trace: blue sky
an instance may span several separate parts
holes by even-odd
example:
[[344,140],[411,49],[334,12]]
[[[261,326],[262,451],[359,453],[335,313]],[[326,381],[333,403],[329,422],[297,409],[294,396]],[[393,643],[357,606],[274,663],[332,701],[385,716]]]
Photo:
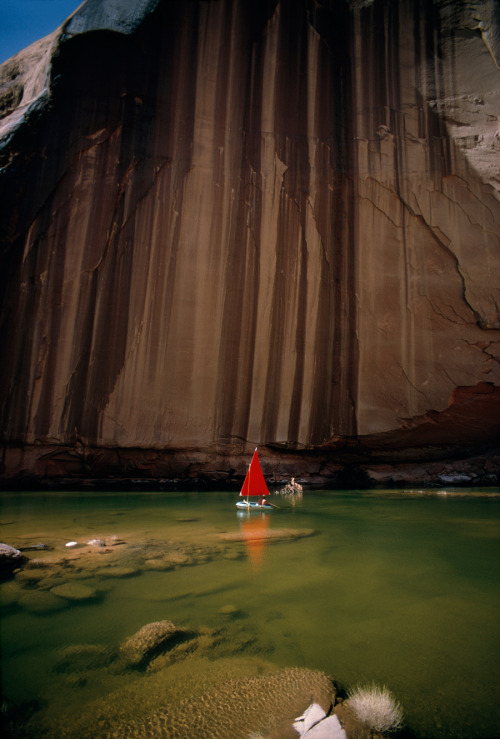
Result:
[[78,6],[82,4],[83,0],[0,0],[0,63],[32,43],[55,30]]

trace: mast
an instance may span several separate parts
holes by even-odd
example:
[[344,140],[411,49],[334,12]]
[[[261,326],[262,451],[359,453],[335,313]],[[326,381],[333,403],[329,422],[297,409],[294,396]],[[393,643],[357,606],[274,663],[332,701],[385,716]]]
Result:
[[[251,468],[253,460],[253,456],[252,459],[249,464],[248,473],[247,472],[248,480],[247,495],[246,502],[249,506],[250,482]],[[254,453],[254,455],[257,451],[257,448],[256,446]]]
[[[251,461],[250,461],[248,470],[247,475],[248,480],[247,495],[246,501],[247,505],[249,505],[250,483],[250,478],[251,468],[253,461],[253,456]],[[256,446],[254,453],[254,457],[257,452],[257,447]]]

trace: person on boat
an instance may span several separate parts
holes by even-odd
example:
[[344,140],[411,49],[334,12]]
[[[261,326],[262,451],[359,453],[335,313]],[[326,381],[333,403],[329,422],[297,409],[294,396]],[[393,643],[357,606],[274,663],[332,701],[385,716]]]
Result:
[[259,500],[259,504],[262,506],[267,505],[267,502],[265,498],[264,497]]

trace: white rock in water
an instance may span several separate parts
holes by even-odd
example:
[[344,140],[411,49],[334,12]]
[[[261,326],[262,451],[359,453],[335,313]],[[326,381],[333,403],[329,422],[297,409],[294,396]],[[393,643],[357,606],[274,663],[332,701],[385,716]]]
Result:
[[303,715],[296,719],[292,727],[302,736],[314,725],[326,717],[326,713],[322,707],[316,703],[312,703],[306,710]]
[[336,715],[326,717],[326,713],[319,704],[313,703],[306,710],[303,715],[295,720],[293,727],[298,733],[300,737],[319,739],[346,739],[346,734],[342,727]]
[[65,544],[66,547],[74,547],[78,545],[78,542],[76,541],[70,541]]
[[315,725],[304,735],[304,739],[348,739],[345,731],[342,727],[336,715],[332,715],[324,719]]
[[0,545],[0,570],[5,568],[8,569],[12,569],[20,563],[25,559],[21,551],[7,544],[2,542]]

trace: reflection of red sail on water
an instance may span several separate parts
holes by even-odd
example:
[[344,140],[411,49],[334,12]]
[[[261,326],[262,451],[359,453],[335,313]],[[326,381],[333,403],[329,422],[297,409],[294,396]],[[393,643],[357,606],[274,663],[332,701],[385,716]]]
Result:
[[264,513],[260,515],[249,517],[241,522],[244,539],[247,549],[249,559],[253,567],[260,567],[263,561],[264,551],[267,541],[266,532],[269,526],[269,516]]

